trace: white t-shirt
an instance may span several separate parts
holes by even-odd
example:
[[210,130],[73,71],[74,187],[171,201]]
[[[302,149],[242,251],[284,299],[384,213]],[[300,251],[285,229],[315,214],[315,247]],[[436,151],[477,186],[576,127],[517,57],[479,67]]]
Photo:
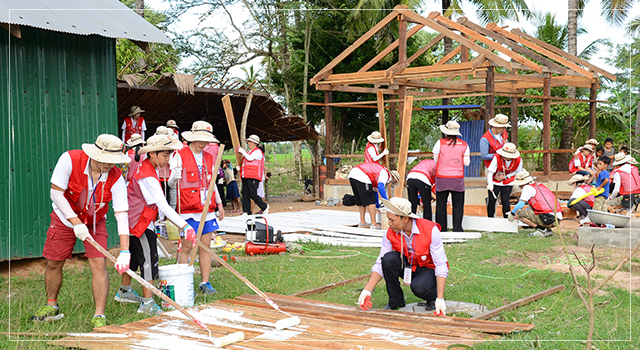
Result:
[[[432,150],[433,155],[433,159],[437,162],[439,153],[440,153],[440,140],[437,140]],[[463,165],[467,167],[470,163],[470,150],[468,145],[467,144],[463,157]]]
[[[176,168],[182,168],[182,161],[180,153],[176,153],[174,157],[170,159],[169,165],[171,172],[170,178],[173,178],[173,174]],[[199,222],[201,217],[201,213],[181,213],[180,215],[184,220],[192,219]],[[199,171],[202,171],[203,161],[203,156],[202,152],[194,155]],[[218,205],[223,205],[219,194],[217,190],[217,186],[213,185],[214,199]],[[209,221],[217,218],[215,212],[208,212],[205,220]],[[203,204],[206,199],[206,191],[204,191],[204,199],[201,198],[203,202]],[[168,183],[171,187],[175,187],[175,184],[171,184],[170,181]],[[212,176],[212,181],[215,181],[215,176]]]
[[[521,195],[519,199],[521,201],[523,201],[528,203],[530,199],[536,195],[537,191],[535,187],[531,185],[525,185],[522,189]],[[562,213],[563,212],[560,211],[556,212],[556,216],[560,221],[562,218]]]
[[[367,174],[360,169],[355,167],[348,173],[348,178],[356,180],[366,184],[373,184],[367,175]],[[378,183],[382,183],[382,184],[386,185],[389,180],[389,174],[385,171],[380,171],[378,178]]]
[[[154,177],[146,177],[138,181],[139,186],[145,201],[149,205],[157,205],[160,212],[162,212],[168,219],[181,228],[186,225],[186,221],[171,208],[167,202],[159,182]],[[153,220],[147,228],[154,231],[155,229]]]
[[417,172],[409,172],[407,176],[407,180],[411,179],[415,179],[420,181],[428,185],[428,186],[432,186],[431,182],[430,181],[427,176],[422,173],[415,171]]
[[580,197],[586,194],[587,193],[583,188],[579,187],[577,187],[574,191],[570,197],[570,199],[575,199]]
[[374,147],[370,147],[366,150],[374,161],[377,161],[383,157],[385,155],[379,154],[378,154],[377,150],[377,146],[374,145]]
[[[64,152],[60,157],[53,171],[50,182],[64,190],[67,189],[73,167],[71,158],[68,152]],[[112,198],[112,203],[114,212],[128,211],[129,207],[127,199],[127,189],[124,179],[121,175],[111,188]],[[92,179],[89,175],[89,168],[91,161],[89,159],[83,173],[88,176],[87,185],[87,202],[91,201],[93,190],[91,186]],[[52,204],[54,211],[61,221],[68,227],[73,227],[73,224],[67,220],[54,203]],[[102,173],[99,178],[98,182],[106,182],[108,177],[106,173]]]

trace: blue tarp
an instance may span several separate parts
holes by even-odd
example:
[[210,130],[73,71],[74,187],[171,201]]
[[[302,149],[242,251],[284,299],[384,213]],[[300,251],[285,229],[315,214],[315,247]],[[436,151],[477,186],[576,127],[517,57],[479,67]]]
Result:
[[483,107],[480,105],[472,104],[468,104],[466,105],[448,105],[428,106],[421,106],[422,109],[427,110],[439,110],[464,109],[478,109]]

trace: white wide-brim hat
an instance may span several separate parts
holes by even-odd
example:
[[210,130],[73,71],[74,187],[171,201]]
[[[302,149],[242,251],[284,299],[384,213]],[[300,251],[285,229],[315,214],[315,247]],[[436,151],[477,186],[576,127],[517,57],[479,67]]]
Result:
[[584,144],[586,145],[582,146],[582,149],[586,149],[592,152],[592,153],[595,152],[594,147],[589,144]]
[[182,148],[183,144],[169,135],[156,134],[150,137],[147,141],[147,145],[141,148],[138,152],[138,154],[142,154],[154,151],[178,150]]
[[523,170],[515,176],[515,180],[511,183],[513,186],[520,185],[525,185],[535,181],[528,171],[524,170]]
[[107,134],[100,134],[97,138],[94,144],[83,144],[82,147],[83,151],[92,159],[99,162],[111,164],[128,163],[132,160],[130,157],[123,153],[124,144],[121,139],[113,135]]
[[386,200],[381,198],[381,200],[384,205],[386,210],[398,216],[410,217],[411,218],[418,219],[421,217],[416,214],[411,212],[411,203],[409,200],[399,197],[393,197],[389,199],[391,200]]
[[503,114],[497,114],[495,117],[489,120],[488,124],[493,127],[512,127],[509,123],[509,117]]
[[252,142],[258,144],[260,143],[260,139],[257,135],[253,134],[251,135],[244,140],[247,141]]
[[577,182],[589,180],[589,176],[578,174],[576,174],[572,176],[568,181],[569,184],[573,184]]
[[384,139],[379,131],[373,131],[368,137],[367,135],[367,140],[372,143],[380,143],[384,142]]
[[143,110],[138,106],[135,105],[130,108],[130,114],[129,112],[128,116],[132,116],[136,114],[145,112],[145,110]]
[[166,127],[170,128],[174,128],[179,129],[179,127],[178,127],[176,122],[174,121],[176,120],[168,120],[166,124]]
[[520,153],[517,149],[514,143],[506,143],[499,149],[496,152],[500,155],[505,158],[514,159],[519,157]]
[[133,147],[145,143],[140,134],[136,133],[133,133],[130,138],[126,143],[127,146],[129,147]]
[[440,129],[445,135],[450,135],[461,136],[463,135],[459,132],[460,126],[456,121],[450,121],[445,124],[446,125],[442,125],[441,124]]
[[618,152],[614,157],[614,162],[611,164],[614,166],[624,164],[628,162],[630,162],[632,157],[623,153],[624,152]]
[[400,175],[398,171],[394,170],[390,170],[391,177],[395,180],[395,183],[391,182],[391,187],[396,187],[400,185]]
[[596,146],[600,145],[599,144],[599,142],[595,139],[590,139],[585,142],[586,144],[590,144]]
[[212,130],[212,126],[207,122],[201,121],[194,122],[190,131],[186,131],[182,133],[182,137],[187,141],[190,142],[199,141],[220,143],[213,134]]

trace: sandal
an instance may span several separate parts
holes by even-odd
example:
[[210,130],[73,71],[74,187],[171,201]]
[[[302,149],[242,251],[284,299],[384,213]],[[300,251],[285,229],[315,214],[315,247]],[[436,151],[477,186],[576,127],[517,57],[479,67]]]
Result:
[[376,229],[380,230],[381,229],[381,225],[371,225],[370,229]]
[[370,224],[358,224],[358,226],[356,227],[361,228],[369,228],[370,226]]

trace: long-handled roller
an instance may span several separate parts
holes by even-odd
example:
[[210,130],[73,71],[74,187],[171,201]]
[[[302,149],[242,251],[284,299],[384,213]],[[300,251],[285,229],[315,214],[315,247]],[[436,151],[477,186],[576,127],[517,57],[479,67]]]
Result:
[[583,199],[592,195],[595,196],[597,196],[603,193],[604,192],[604,188],[602,188],[599,190],[595,187],[594,187],[589,191],[583,195],[577,198],[570,203],[570,205],[574,205]]

